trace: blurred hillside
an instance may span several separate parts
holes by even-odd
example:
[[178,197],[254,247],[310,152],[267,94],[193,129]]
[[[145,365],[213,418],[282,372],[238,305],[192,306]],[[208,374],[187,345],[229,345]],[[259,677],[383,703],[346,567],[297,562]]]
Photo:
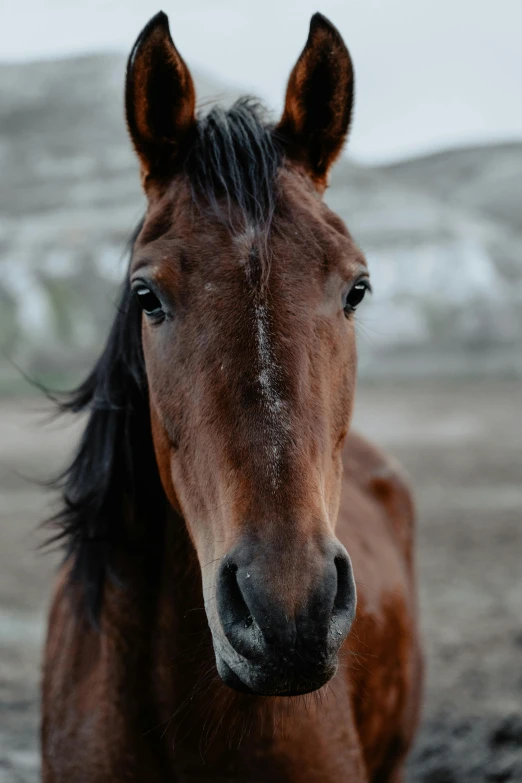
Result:
[[[114,311],[115,291],[124,274],[126,243],[144,208],[135,161],[126,133],[122,111],[124,58],[116,55],[97,55],[57,61],[0,66],[0,163],[2,174],[0,194],[0,392],[17,384],[18,373],[12,362],[27,372],[47,380],[84,371],[99,350]],[[332,207],[343,217],[368,258],[376,294],[360,313],[361,371],[367,375],[412,373],[463,374],[489,372],[522,373],[522,349],[518,338],[522,329],[522,144],[455,150],[383,167],[362,167],[344,160],[337,166],[327,198]],[[235,97],[220,85],[196,74],[200,104]]]

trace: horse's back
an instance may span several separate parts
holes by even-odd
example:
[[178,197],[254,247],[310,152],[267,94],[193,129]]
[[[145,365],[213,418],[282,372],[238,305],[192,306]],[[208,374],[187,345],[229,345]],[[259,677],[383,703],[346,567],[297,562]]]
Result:
[[417,627],[415,585],[413,562],[414,510],[411,493],[400,468],[392,459],[361,437],[351,433],[347,439],[343,455],[344,476],[337,530],[338,535],[351,557],[357,586],[358,604],[356,621],[344,646],[356,721],[372,781],[392,781],[401,756],[405,755],[413,736],[418,719],[422,673],[422,665]]

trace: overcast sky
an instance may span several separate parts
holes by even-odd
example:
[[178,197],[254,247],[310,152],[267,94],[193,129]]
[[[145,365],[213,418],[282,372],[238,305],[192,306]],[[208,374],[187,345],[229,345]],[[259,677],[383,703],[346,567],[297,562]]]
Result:
[[306,39],[310,14],[319,9],[341,30],[355,61],[357,84],[356,112],[349,152],[358,159],[374,163],[443,147],[496,140],[522,139],[522,0],[255,0],[41,0],[0,0],[0,60],[14,61],[106,50],[128,51],[142,26],[160,8],[169,14],[172,36],[187,62],[228,83],[234,83],[263,98],[275,111],[281,108],[287,76]]

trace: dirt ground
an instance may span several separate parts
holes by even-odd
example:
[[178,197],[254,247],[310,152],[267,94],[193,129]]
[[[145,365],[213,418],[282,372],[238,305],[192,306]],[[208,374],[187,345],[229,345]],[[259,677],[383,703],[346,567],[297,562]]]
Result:
[[[363,386],[359,390],[356,427],[395,454],[409,471],[417,500],[419,517],[418,554],[421,617],[428,665],[423,725],[409,763],[409,783],[471,783],[522,780],[522,382],[479,381],[444,384],[425,381],[410,384]],[[48,478],[63,462],[73,446],[79,428],[61,423],[42,427],[46,405],[40,400],[0,401],[0,783],[32,783],[38,779],[38,688],[40,651],[55,557],[36,551],[43,537],[36,529],[53,499],[28,478]]]

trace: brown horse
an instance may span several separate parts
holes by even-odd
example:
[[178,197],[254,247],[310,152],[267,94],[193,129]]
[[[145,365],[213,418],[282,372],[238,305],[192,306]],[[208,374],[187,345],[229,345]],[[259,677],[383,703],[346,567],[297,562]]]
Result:
[[329,169],[343,146],[350,122],[353,93],[352,61],[337,30],[318,13],[312,19],[308,41],[290,76],[283,116],[277,125],[264,124],[257,105],[246,99],[196,118],[192,77],[171,40],[166,16],[160,12],[143,30],[129,59],[126,89],[127,124],[139,159],[149,209],[134,238],[128,277],[108,343],[94,370],[64,407],[90,413],[76,458],[62,478],[64,506],[57,519],[67,550],[51,609],[43,679],[43,777],[45,782],[189,781],[398,783],[418,719],[421,674],[412,557],[413,519],[410,493],[389,459],[348,430],[354,399],[356,370],[355,311],[369,287],[367,263],[340,219],[321,201]]

